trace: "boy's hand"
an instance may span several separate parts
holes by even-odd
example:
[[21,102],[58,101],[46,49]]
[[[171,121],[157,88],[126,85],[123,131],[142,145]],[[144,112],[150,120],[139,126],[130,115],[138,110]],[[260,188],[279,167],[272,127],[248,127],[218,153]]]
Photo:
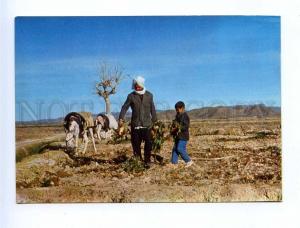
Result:
[[172,128],[171,130],[171,134],[174,135],[176,135],[179,129],[177,128]]

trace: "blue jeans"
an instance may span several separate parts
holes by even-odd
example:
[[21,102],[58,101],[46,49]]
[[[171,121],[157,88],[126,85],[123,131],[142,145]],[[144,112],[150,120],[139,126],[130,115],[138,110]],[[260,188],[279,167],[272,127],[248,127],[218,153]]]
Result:
[[186,149],[187,141],[185,140],[179,140],[177,141],[176,141],[172,150],[172,156],[171,161],[173,164],[177,164],[178,162],[178,156],[180,155],[182,158],[186,163],[190,161],[192,161],[191,160],[188,154]]

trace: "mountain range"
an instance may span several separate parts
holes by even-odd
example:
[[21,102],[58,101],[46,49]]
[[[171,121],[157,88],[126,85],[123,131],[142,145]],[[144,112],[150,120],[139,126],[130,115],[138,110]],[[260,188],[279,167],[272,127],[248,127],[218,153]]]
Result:
[[[273,117],[281,117],[281,107],[271,106],[267,106],[263,104],[257,104],[255,105],[246,105],[226,106],[206,107],[194,109],[187,111],[188,115],[189,115],[190,119],[194,120],[199,119],[226,119],[233,118],[254,117],[258,118]],[[59,123],[63,121],[63,117],[59,118],[53,119],[46,119],[35,121],[16,121],[16,124],[50,124]],[[176,114],[175,110],[157,110],[157,116],[159,120],[173,120]],[[126,115],[126,119],[130,119],[131,114],[132,113],[128,111]],[[118,119],[119,112],[113,112],[112,114]],[[94,118],[97,114],[93,114]]]

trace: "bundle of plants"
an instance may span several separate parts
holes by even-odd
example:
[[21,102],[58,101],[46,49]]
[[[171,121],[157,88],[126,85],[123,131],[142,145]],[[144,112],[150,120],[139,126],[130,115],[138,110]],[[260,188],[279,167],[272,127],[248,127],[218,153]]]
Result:
[[124,171],[128,173],[139,173],[144,171],[145,169],[142,161],[138,158],[133,156],[134,157],[132,157],[124,162],[123,167]]
[[112,143],[115,144],[120,144],[120,143],[128,141],[128,140],[130,136],[130,129],[127,123],[123,123],[125,124],[122,124],[122,126],[119,126],[118,129],[113,132],[112,139]]
[[159,153],[162,148],[163,144],[165,140],[165,135],[166,131],[165,124],[161,121],[157,121],[151,126],[151,130],[152,146],[152,151],[155,153]]
[[178,135],[181,131],[181,126],[179,122],[175,120],[173,120],[171,124],[169,126],[169,130],[170,134],[173,138],[175,140],[178,136]]

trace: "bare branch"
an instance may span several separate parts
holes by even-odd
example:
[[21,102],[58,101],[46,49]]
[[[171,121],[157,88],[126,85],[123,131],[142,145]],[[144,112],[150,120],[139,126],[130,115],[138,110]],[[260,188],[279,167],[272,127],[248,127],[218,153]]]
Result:
[[[117,65],[113,66],[113,67],[103,60],[99,65],[99,81],[100,82],[96,83],[96,90],[98,95],[104,98],[107,105],[107,106],[111,105],[109,103],[109,96],[114,94],[117,92],[117,88],[120,83],[122,79],[123,74],[123,70],[122,67]],[[111,107],[107,107],[108,110]]]

